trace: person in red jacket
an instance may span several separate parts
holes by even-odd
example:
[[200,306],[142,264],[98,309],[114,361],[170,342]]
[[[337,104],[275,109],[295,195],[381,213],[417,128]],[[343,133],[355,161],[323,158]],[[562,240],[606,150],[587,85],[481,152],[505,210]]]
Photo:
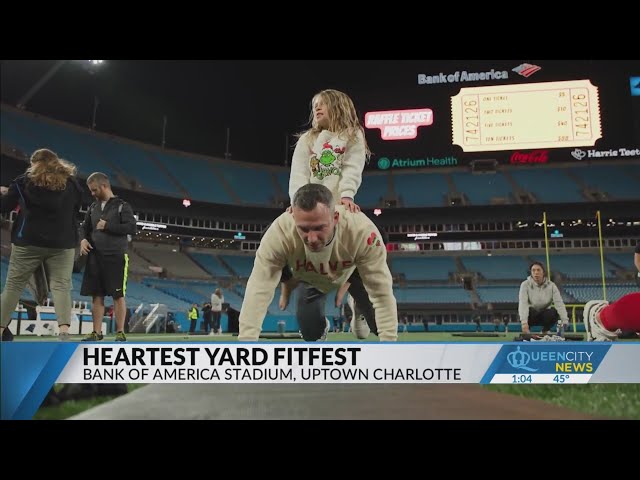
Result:
[[603,300],[593,300],[586,303],[583,313],[583,320],[586,329],[588,341],[613,341],[619,338],[626,332],[635,333],[637,337],[640,330],[640,293],[630,293],[611,303]]

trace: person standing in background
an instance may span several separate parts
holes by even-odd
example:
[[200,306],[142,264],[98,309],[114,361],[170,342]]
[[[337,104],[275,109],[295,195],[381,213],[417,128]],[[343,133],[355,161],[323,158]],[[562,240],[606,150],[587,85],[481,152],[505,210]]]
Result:
[[401,322],[403,330],[403,333],[407,333],[408,331],[408,317],[406,313],[403,313],[401,317]]
[[202,309],[203,317],[202,330],[205,334],[209,334],[210,331],[213,335],[212,320],[212,307],[210,303],[206,301],[203,305]]
[[475,314],[473,318],[474,322],[476,326],[476,332],[480,332],[482,331],[481,322],[481,315],[479,314]]
[[189,334],[194,334],[196,330],[197,322],[199,316],[199,312],[197,306],[198,306],[195,302],[188,311],[188,318],[190,322]]
[[224,302],[224,297],[220,288],[217,288],[211,296],[211,300],[212,320],[213,325],[212,334],[221,334],[221,321],[222,305]]

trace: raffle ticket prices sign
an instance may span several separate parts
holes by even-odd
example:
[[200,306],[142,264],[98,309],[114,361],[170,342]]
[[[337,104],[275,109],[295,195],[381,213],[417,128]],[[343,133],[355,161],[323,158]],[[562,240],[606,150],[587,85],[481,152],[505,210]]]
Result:
[[598,90],[589,80],[568,81],[464,88],[451,99],[453,144],[459,145],[465,152],[474,152],[594,146],[596,141],[602,137]]

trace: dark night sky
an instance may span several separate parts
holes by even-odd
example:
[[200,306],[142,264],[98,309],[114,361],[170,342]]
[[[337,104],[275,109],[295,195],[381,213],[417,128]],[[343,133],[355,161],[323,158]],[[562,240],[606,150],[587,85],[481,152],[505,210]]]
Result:
[[[600,84],[604,117],[615,111],[621,122],[613,128],[603,121],[605,132],[612,142],[627,144],[632,135],[628,97],[628,74],[640,75],[640,63],[627,61],[574,61],[517,59],[513,60],[240,60],[153,60],[149,61],[111,60],[94,75],[86,71],[80,62],[67,62],[28,103],[27,110],[87,127],[91,125],[94,95],[98,97],[97,130],[157,145],[162,141],[163,114],[167,116],[166,147],[221,157],[225,151],[226,127],[231,129],[230,149],[234,160],[283,165],[285,158],[286,138],[306,128],[310,100],[314,93],[326,87],[346,91],[353,99],[362,120],[366,111],[375,110],[427,107],[434,108],[434,126],[420,129],[417,141],[381,142],[378,130],[367,130],[367,140],[377,156],[393,154],[413,156],[451,155],[450,127],[449,100],[463,86],[592,78],[595,85]],[[3,103],[14,105],[56,61],[50,60],[34,61],[4,60],[1,69],[1,97]],[[434,74],[459,70],[486,71],[492,68],[509,70],[509,82],[479,82],[462,85],[417,85],[417,73]],[[525,80],[510,71],[524,61],[544,67],[534,77]]]

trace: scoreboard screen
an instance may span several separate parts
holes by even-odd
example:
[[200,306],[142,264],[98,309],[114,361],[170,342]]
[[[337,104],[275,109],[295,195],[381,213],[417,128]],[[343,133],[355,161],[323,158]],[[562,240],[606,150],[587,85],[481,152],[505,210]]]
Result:
[[368,168],[379,169],[414,167],[434,168],[467,164],[477,160],[494,160],[500,163],[538,163],[640,158],[640,61],[531,61],[526,63],[515,61],[455,61],[434,68],[432,63],[413,61],[414,74],[394,77],[389,73],[379,75],[357,102],[365,120],[366,135],[373,156]]
[[451,105],[453,144],[460,146],[464,152],[474,152],[572,147],[593,147],[602,136],[598,91],[588,80],[578,81],[537,83],[525,85],[511,85],[463,88],[460,93],[452,98]]

